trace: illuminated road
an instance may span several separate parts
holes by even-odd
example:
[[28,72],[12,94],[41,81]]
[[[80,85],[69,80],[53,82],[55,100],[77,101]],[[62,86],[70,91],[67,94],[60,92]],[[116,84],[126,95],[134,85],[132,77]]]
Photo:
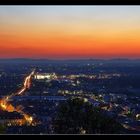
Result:
[[30,88],[31,84],[31,78],[34,74],[35,73],[35,69],[30,73],[31,74],[27,76],[24,81],[23,86],[17,93],[12,93],[11,95],[7,96],[0,100],[0,108],[5,111],[9,112],[13,112],[15,111],[19,113],[23,116],[27,123],[28,122],[30,124],[32,123],[33,119],[33,117],[23,112],[21,108],[17,107],[15,107],[11,104],[9,103],[9,99],[10,99],[15,96],[18,95],[22,95],[26,90]]
[[[13,105],[9,103],[9,99],[11,99],[11,98],[15,100],[21,98],[22,100],[26,99],[39,100],[41,99],[36,96],[31,96],[29,97],[25,96],[25,97],[21,95],[25,95],[24,94],[27,89],[30,89],[31,85],[32,76],[35,74],[35,69],[26,77],[25,78],[23,82],[23,87],[21,87],[21,88],[18,92],[14,93],[11,94],[11,95],[4,97],[0,100],[0,109],[1,109],[8,112],[13,112],[15,111],[21,114],[26,122],[29,124],[33,124],[34,118],[30,115],[29,115],[22,111],[23,109],[23,107],[21,106],[14,107]],[[80,94],[79,95],[71,94],[69,96],[76,97],[74,96],[79,97],[83,97],[85,102],[89,101],[89,102],[94,106],[98,105],[97,106],[102,102],[97,99],[94,99],[89,96]],[[43,99],[52,100],[56,101],[57,100],[67,100],[68,95],[67,93],[67,96],[63,96],[59,97],[61,96],[56,97],[58,96],[53,97],[55,96],[50,96],[44,97],[42,96]],[[127,124],[121,123],[123,127],[129,130],[131,130],[140,131],[140,128],[136,128],[132,127],[131,126]],[[109,113],[108,109],[107,112]],[[21,96],[23,97],[20,97]]]

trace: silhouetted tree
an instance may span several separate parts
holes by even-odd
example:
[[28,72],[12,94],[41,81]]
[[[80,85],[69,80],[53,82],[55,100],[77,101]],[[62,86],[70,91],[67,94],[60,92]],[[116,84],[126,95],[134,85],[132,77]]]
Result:
[[102,111],[98,108],[93,107],[92,104],[86,101],[82,98],[71,98],[66,102],[61,104],[59,109],[57,117],[53,120],[54,133],[61,134],[79,134],[83,133],[90,134],[102,134],[100,133],[107,134],[122,133],[123,127],[113,119],[108,117],[102,113]]

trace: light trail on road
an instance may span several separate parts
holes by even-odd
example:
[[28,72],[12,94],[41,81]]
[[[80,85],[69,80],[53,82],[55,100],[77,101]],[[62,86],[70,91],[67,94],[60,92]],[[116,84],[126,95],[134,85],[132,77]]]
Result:
[[9,99],[10,99],[15,96],[20,95],[22,95],[25,91],[31,87],[31,78],[34,74],[35,73],[35,69],[26,77],[25,78],[25,79],[23,83],[23,86],[18,92],[14,93],[10,94],[12,95],[7,96],[0,100],[0,108],[5,111],[9,112],[13,112],[15,111],[21,114],[28,123],[31,124],[33,120],[33,117],[23,112],[22,109],[18,109],[18,106],[17,108],[15,107],[10,103],[9,104]]

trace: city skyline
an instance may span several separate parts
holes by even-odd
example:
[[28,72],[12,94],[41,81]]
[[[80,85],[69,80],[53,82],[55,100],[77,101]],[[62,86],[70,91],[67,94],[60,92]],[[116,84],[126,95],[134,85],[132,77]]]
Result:
[[102,58],[106,59],[111,58],[140,58],[140,37],[139,39],[140,31],[140,16],[139,14],[140,10],[140,6],[0,6],[0,19],[1,17],[0,26],[0,58],[37,58],[60,59],[67,59]]

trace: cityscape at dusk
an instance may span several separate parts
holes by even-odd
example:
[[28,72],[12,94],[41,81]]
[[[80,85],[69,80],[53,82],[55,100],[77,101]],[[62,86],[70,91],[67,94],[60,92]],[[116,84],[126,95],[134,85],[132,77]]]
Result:
[[140,134],[140,44],[140,6],[80,6],[65,6],[58,5],[42,6],[6,6],[4,5],[0,7],[0,135],[17,134],[36,134],[40,135],[69,134],[78,134],[82,135],[91,134],[98,134],[102,135],[107,134],[120,134],[124,135],[129,134]]

